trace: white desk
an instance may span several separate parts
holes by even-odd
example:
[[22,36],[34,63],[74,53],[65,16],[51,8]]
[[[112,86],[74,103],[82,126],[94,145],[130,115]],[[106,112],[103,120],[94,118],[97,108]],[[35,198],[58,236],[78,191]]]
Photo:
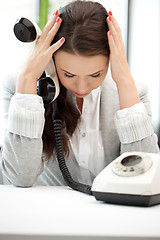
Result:
[[27,239],[40,240],[44,239],[77,240],[83,239],[84,240],[110,239],[115,240],[136,239],[160,239],[160,205],[147,208],[122,206],[103,203],[96,201],[94,197],[70,189],[66,187],[45,187],[17,188],[12,186],[0,185],[0,240],[21,240],[19,239],[26,240]]

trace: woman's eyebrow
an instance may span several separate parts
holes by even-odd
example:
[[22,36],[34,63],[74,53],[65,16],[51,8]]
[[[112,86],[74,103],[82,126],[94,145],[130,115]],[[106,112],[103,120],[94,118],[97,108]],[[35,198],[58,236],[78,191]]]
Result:
[[98,71],[88,75],[89,76],[95,75],[105,70],[100,70]]
[[66,70],[60,68],[60,69],[68,74],[75,76],[76,76],[76,75],[70,72],[69,72]]
[[[88,74],[88,76],[96,75],[97,74],[105,70],[100,70],[91,74]],[[77,75],[70,72],[68,72],[68,71],[61,68],[62,71],[67,72],[65,73],[75,76]]]

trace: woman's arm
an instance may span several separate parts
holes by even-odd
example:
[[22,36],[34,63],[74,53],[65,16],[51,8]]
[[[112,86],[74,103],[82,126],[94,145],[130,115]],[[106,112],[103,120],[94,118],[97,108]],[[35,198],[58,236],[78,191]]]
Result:
[[139,93],[141,103],[139,103],[129,108],[123,109],[124,110],[119,110],[115,115],[115,123],[121,144],[120,153],[136,151],[154,153],[159,153],[158,139],[154,131],[152,124],[152,116],[150,102],[147,95],[148,90],[147,89],[146,85],[143,84],[143,85]]
[[[158,140],[152,126],[152,116],[151,112],[150,103],[147,96],[147,89],[148,88],[144,87],[141,93],[138,93],[135,83],[130,72],[126,57],[124,44],[122,37],[121,30],[114,16],[109,11],[109,15],[107,18],[107,22],[110,30],[108,32],[108,38],[110,49],[110,62],[112,78],[116,84],[119,98],[120,109],[130,110],[123,116],[119,118],[118,115],[115,115],[115,123],[120,140],[121,144],[121,153],[126,152],[138,151],[147,152],[159,153]],[[130,108],[136,105],[141,103],[142,108],[139,112],[139,109],[135,107],[133,112]]]
[[140,102],[137,89],[131,74],[129,68],[126,57],[124,44],[123,41],[122,37],[121,30],[114,16],[113,17],[111,12],[110,11],[110,15],[107,18],[107,22],[110,30],[108,32],[108,38],[110,49],[110,59],[111,71],[112,77],[116,84],[118,92],[119,97],[120,109],[127,108],[132,106],[135,104]]
[[[27,95],[21,94],[21,96],[14,94],[16,85],[16,81],[12,78],[7,78],[3,83],[3,111],[5,127],[3,140],[2,151],[2,168],[3,178],[4,184],[8,182],[16,186],[25,187],[32,186],[43,169],[42,158],[42,148],[43,146],[41,136],[43,131],[44,117],[44,112],[43,105],[39,101],[40,97],[35,95]],[[28,107],[23,104],[23,100],[28,103]],[[39,119],[39,124],[34,121],[33,116],[35,119]],[[25,131],[28,127],[28,129],[32,128],[31,131]],[[34,102],[34,109],[33,106],[33,100]],[[30,99],[30,105],[28,102]],[[21,127],[25,125],[25,128]],[[36,117],[37,113],[39,115]]]

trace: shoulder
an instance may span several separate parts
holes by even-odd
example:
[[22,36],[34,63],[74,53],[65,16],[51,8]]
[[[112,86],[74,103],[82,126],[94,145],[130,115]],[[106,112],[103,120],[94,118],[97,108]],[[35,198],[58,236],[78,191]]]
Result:
[[147,96],[148,92],[148,88],[146,83],[141,81],[135,81],[136,86],[140,99],[141,99],[145,96]]
[[[118,95],[117,88],[117,87],[113,79],[112,78],[110,68],[103,83],[102,84],[102,93],[110,95],[113,97],[114,95],[114,97]],[[144,96],[146,96],[148,92],[148,88],[146,83],[139,80],[134,80],[138,93],[141,99]]]
[[16,84],[18,76],[18,74],[16,73],[11,74],[13,75],[6,75],[2,80],[2,89],[3,93],[7,93],[7,92],[11,94],[14,94],[16,89]]

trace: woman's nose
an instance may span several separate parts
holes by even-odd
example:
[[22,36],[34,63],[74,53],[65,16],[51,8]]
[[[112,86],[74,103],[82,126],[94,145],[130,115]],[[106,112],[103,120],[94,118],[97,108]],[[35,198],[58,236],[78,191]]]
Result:
[[87,92],[88,88],[88,85],[86,80],[85,79],[81,79],[77,81],[77,92],[82,94]]

